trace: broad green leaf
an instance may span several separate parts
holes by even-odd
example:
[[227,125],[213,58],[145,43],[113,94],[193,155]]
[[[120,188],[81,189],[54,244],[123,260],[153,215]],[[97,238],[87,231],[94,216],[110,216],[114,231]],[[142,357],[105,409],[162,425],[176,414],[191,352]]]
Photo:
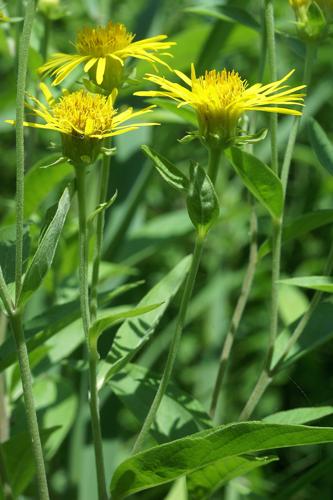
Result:
[[[16,238],[16,225],[11,225],[9,226],[2,226],[0,229],[0,266],[2,270],[5,281],[8,284],[14,282],[15,278],[15,260]],[[29,232],[27,226],[25,226],[23,236],[23,261],[25,265],[29,256],[30,242]]]
[[326,276],[309,276],[307,277],[298,277],[287,279],[279,280],[278,283],[288,285],[296,286],[304,288],[316,290],[324,292],[333,293],[333,278]]
[[[71,328],[75,329],[75,323],[80,317],[80,304],[78,299],[58,305],[52,307],[28,321],[24,326],[27,345],[29,353],[43,345],[52,337],[68,328],[68,335],[71,331]],[[0,347],[0,372],[16,362],[16,352],[11,338],[7,338]],[[140,281],[123,285],[110,292],[107,292],[99,295],[99,305],[105,305],[111,300],[132,289],[143,283]],[[67,344],[71,344],[70,340]]]
[[137,307],[143,307],[152,303],[164,302],[160,307],[146,314],[144,319],[126,320],[117,331],[110,351],[107,357],[107,361],[101,361],[99,365],[98,374],[98,387],[101,388],[105,382],[126,365],[131,359],[143,346],[149,339],[154,332],[160,320],[174,295],[176,294],[183,282],[188,272],[191,261],[191,256],[187,256],[155,286],[149,291],[139,303]]
[[187,196],[187,207],[190,218],[198,233],[206,236],[211,227],[215,224],[219,216],[219,203],[217,195],[211,180],[202,167],[196,164],[190,166],[190,183]]
[[251,453],[294,446],[329,443],[333,442],[333,428],[270,424],[259,422],[244,422],[224,426],[209,430],[162,445],[148,449],[131,457],[118,466],[113,476],[110,488],[113,500],[120,500],[132,494],[172,481],[181,476],[190,474],[205,466],[211,465],[225,458]]
[[19,305],[23,305],[40,285],[51,266],[55,252],[65,220],[70,207],[71,199],[70,189],[67,187],[64,191],[59,201],[57,211],[43,235],[32,261],[29,266],[25,275],[19,300]]
[[[331,340],[333,337],[333,303],[328,300],[320,303],[316,308],[308,322],[301,336],[291,352],[290,351],[279,369],[281,370],[288,366],[317,348]],[[290,336],[290,332],[293,332],[299,323],[300,319],[288,326],[288,331],[283,331],[278,337],[275,344],[272,364],[272,368],[275,367],[279,360],[286,344]]]
[[281,216],[283,207],[283,191],[281,182],[273,171],[256,157],[237,148],[233,147],[231,150],[231,161],[234,168],[241,178],[245,185],[257,200],[266,208],[273,218],[279,220]]
[[229,457],[218,460],[211,465],[210,465],[190,474],[187,478],[187,486],[190,500],[209,500],[212,494],[214,493],[229,481],[237,477],[242,476],[257,468],[262,467],[279,459],[276,457],[252,457],[239,456],[235,457]]
[[162,305],[162,303],[158,304],[154,304],[123,311],[117,314],[113,314],[105,316],[96,320],[92,325],[89,330],[89,340],[92,348],[97,352],[97,343],[98,339],[103,332],[114,324],[125,319],[140,316],[154,310]]
[[[31,451],[31,440],[29,434],[25,432],[14,435],[7,441],[2,444],[6,468],[13,491],[14,495],[17,496],[21,494],[32,480],[35,473],[35,466],[32,452]],[[55,431],[57,431],[58,427],[42,430],[41,435],[42,441],[47,443],[49,439]]]
[[[178,388],[174,383],[170,383],[164,396],[156,417],[156,421],[150,432],[157,442],[161,443],[179,438],[189,434],[194,433],[200,430],[212,427],[212,423],[209,417],[198,401],[194,399],[188,394]],[[128,364],[123,370],[115,375],[109,382],[114,394],[116,394],[135,416],[141,424],[143,423],[153,400],[160,382],[160,378],[153,374],[145,367],[133,364]]]
[[141,148],[142,150],[149,159],[151,159],[154,165],[160,174],[167,183],[174,188],[182,192],[187,192],[189,182],[186,176],[176,167],[168,160],[148,146],[144,145]]
[[323,129],[316,120],[310,119],[308,126],[309,137],[311,145],[321,165],[333,176],[333,145],[327,136]]
[[263,419],[264,422],[280,424],[303,424],[315,421],[329,415],[333,415],[333,406],[323,406],[321,407],[311,407],[297,408],[289,410],[278,412],[274,414],[268,416]]
[[[304,235],[317,228],[324,226],[333,222],[333,210],[329,209],[325,209],[307,213],[286,222],[283,228],[283,235],[282,240],[283,244],[291,240],[296,239]],[[272,245],[271,240],[267,240],[260,246],[258,254],[259,258],[262,258],[266,255],[271,252]]]
[[211,17],[225,21],[243,24],[243,25],[257,30],[260,28],[259,24],[254,17],[245,10],[237,7],[225,6],[219,6],[219,10],[198,7],[194,7],[186,8],[185,11],[195,14]]

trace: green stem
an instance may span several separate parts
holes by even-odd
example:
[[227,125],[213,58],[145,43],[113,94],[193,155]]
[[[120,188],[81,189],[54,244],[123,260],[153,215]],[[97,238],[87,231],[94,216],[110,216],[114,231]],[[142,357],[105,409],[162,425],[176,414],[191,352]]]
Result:
[[[274,9],[273,0],[265,0],[264,9],[267,43],[267,52],[269,68],[269,77],[272,82],[277,80],[277,66],[276,55],[275,32]],[[270,129],[271,151],[271,164],[272,170],[276,173],[278,173],[278,154],[277,131],[277,114],[273,112],[270,116]]]
[[79,267],[80,285],[80,300],[83,328],[85,336],[88,355],[89,369],[89,388],[90,392],[89,397],[92,430],[94,446],[99,499],[100,500],[107,500],[105,473],[100,423],[98,393],[96,380],[97,376],[96,372],[97,366],[96,357],[96,353],[92,352],[90,347],[89,338],[90,319],[89,296],[88,261],[88,238],[87,225],[86,202],[86,169],[81,167],[76,167],[77,190],[78,196],[79,222],[79,235],[80,257]]
[[[264,369],[260,376],[254,389],[244,409],[241,414],[242,419],[250,417],[277,371],[277,367],[280,366],[280,360],[277,366],[272,369],[271,365],[277,333],[278,321],[278,286],[277,282],[280,275],[280,267],[283,223],[285,208],[285,203],[290,167],[301,117],[295,117],[292,125],[281,171],[281,181],[283,189],[284,203],[283,211],[281,221],[275,224],[274,230],[272,252],[272,299],[271,320],[270,339]],[[308,44],[306,48],[306,54],[303,80],[306,85],[310,84],[312,66],[315,56],[316,50],[315,46]],[[306,314],[304,319],[299,324],[291,338],[296,338],[295,343],[303,331],[314,309],[317,304],[318,298],[314,296],[313,303]],[[284,357],[289,351],[292,342],[289,342]],[[263,379],[267,382],[265,384],[261,383]]]
[[[105,210],[103,210],[96,215],[96,236],[95,255],[93,265],[91,291],[91,305],[90,303],[91,317],[92,321],[96,320],[98,305],[98,295],[97,290],[99,278],[99,271],[102,254],[103,235],[105,219]],[[100,205],[106,202],[109,181],[110,163],[110,157],[104,154],[102,161],[100,180],[98,205]]]
[[16,245],[15,290],[16,304],[21,291],[21,287],[23,268],[23,233],[24,211],[24,165],[25,161],[24,142],[24,128],[23,124],[24,118],[24,103],[26,86],[28,59],[30,40],[35,12],[35,0],[28,0],[26,8],[22,33],[19,45],[17,85],[16,106]]
[[15,341],[20,370],[27,421],[32,447],[36,470],[37,481],[39,496],[40,500],[48,500],[49,496],[46,473],[40,436],[32,388],[32,380],[30,368],[29,359],[22,323],[21,314],[16,310],[9,318]]
[[44,15],[43,18],[43,36],[41,40],[40,48],[40,52],[42,56],[44,63],[47,59],[48,53],[49,41],[50,35],[51,21],[48,16]]
[[223,150],[222,148],[213,148],[211,147],[207,150],[209,151],[208,170],[208,174],[213,184],[215,185],[217,179],[218,171],[220,160]]
[[231,321],[230,327],[227,334],[222,348],[218,371],[213,392],[210,410],[211,417],[214,417],[224,378],[226,374],[230,358],[230,355],[237,332],[251,289],[257,263],[257,228],[258,230],[257,217],[253,207],[250,222],[250,236],[251,240],[250,244],[249,259],[247,269],[243,281],[241,290]]
[[201,258],[204,243],[204,239],[197,235],[190,269],[184,287],[176,326],[170,347],[166,363],[159,387],[135,444],[133,448],[133,453],[138,452],[142,446],[147,435],[153,423],[159,407],[169,383],[179,347],[180,342],[187,310],[192,293],[195,281]]

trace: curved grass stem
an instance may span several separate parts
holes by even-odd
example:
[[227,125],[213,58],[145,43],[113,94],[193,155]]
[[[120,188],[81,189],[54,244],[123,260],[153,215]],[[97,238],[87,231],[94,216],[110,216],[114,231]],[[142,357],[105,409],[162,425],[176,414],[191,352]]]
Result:
[[95,353],[91,352],[89,340],[90,316],[89,293],[88,266],[88,238],[87,225],[86,202],[86,168],[76,167],[77,190],[78,196],[79,218],[79,235],[80,257],[79,267],[80,287],[80,298],[81,312],[88,356],[89,370],[89,399],[91,419],[92,431],[94,447],[99,500],[107,500],[105,473],[103,452],[99,410],[99,404],[97,386],[97,362]]

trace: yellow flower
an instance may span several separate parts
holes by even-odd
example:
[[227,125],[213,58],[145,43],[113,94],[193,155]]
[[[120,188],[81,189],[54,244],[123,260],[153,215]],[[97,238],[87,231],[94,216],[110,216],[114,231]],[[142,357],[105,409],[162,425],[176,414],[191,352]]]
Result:
[[[47,102],[47,106],[31,95],[30,98],[34,104],[27,107],[46,123],[24,122],[25,126],[56,131],[61,133],[64,155],[77,164],[81,163],[86,164],[92,163],[98,154],[104,139],[138,129],[143,126],[158,125],[155,123],[127,123],[129,120],[150,112],[154,105],[138,111],[133,111],[133,107],[119,113],[113,106],[116,94],[116,90],[107,97],[99,94],[92,94],[82,90],[71,93],[66,92],[56,101],[47,86],[41,82],[40,87]],[[12,120],[6,121],[13,124]]]
[[152,75],[147,75],[146,79],[160,86],[162,90],[136,92],[136,95],[155,97],[168,97],[178,102],[178,107],[188,105],[196,111],[200,134],[208,143],[229,144],[237,137],[237,127],[239,119],[245,112],[255,110],[295,115],[301,115],[300,111],[286,107],[290,105],[302,105],[304,94],[297,93],[298,90],[303,89],[304,85],[289,89],[283,83],[291,76],[293,70],[280,80],[265,85],[260,83],[249,86],[247,82],[241,78],[237,72],[224,70],[220,72],[215,70],[207,71],[204,76],[197,77],[193,64],[191,70],[191,79],[179,71],[175,71],[176,75],[187,85],[185,86],[169,81],[163,77]]
[[[166,35],[160,35],[134,42],[135,35],[129,32],[123,24],[110,22],[105,27],[85,28],[78,33],[75,45],[78,54],[69,54],[57,53],[39,69],[41,74],[50,74],[55,77],[53,85],[59,85],[79,64],[84,64],[84,72],[88,73],[95,82],[109,92],[120,85],[123,77],[124,61],[129,58],[141,59],[149,62],[168,65],[154,53],[164,51],[172,46],[175,42],[164,42]],[[162,55],[170,55],[163,52]]]

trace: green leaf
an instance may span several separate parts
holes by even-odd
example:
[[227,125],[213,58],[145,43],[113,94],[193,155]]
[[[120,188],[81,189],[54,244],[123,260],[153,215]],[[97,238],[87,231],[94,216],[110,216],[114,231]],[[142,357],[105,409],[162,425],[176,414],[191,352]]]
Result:
[[278,283],[288,285],[296,286],[309,289],[317,290],[323,292],[333,293],[333,278],[326,276],[310,276],[308,277],[299,277],[287,279],[279,280]]
[[279,220],[281,217],[283,206],[283,191],[281,182],[273,171],[256,157],[237,148],[233,147],[231,150],[231,161],[234,168],[241,178],[246,186],[253,195],[268,211],[273,218]]
[[[3,452],[6,468],[9,477],[9,481],[12,487],[14,495],[17,496],[21,494],[32,480],[35,473],[35,466],[32,452],[31,451],[31,441],[30,436],[26,431],[12,436],[8,441],[2,443]],[[43,443],[47,442],[54,432],[58,430],[58,427],[54,427],[48,429],[42,430],[41,435]]]
[[176,294],[183,282],[189,270],[191,260],[191,256],[187,256],[155,286],[147,293],[139,303],[137,307],[143,307],[152,303],[163,303],[160,307],[146,314],[144,320],[140,319],[128,320],[123,323],[116,333],[110,352],[107,357],[107,362],[100,361],[98,372],[98,388],[102,387],[104,383],[127,364],[131,359],[145,344],[154,332],[160,320],[174,295]]
[[[156,420],[150,432],[159,444],[160,443],[180,438],[203,429],[212,428],[212,423],[209,417],[198,401],[194,399],[188,394],[178,388],[174,383],[170,383],[164,396],[156,417]],[[150,408],[160,382],[160,378],[151,372],[145,367],[133,364],[128,364],[125,368],[114,376],[109,382],[112,390],[131,411],[141,424],[143,422]]]
[[187,192],[189,182],[186,176],[176,167],[168,160],[148,146],[144,144],[141,148],[142,150],[149,159],[151,159],[154,165],[157,169],[160,174],[169,185],[178,190],[182,192]]
[[278,412],[274,414],[268,416],[263,419],[264,422],[280,424],[303,424],[315,421],[329,415],[333,415],[333,406],[323,406],[321,407],[310,407],[298,408],[290,410]]
[[319,428],[297,425],[287,425],[269,424],[261,422],[244,422],[218,427],[213,430],[209,430],[162,445],[148,449],[131,457],[118,466],[113,476],[110,488],[113,500],[119,500],[140,491],[170,482],[181,476],[190,474],[205,466],[211,465],[225,458],[238,456],[243,454],[295,446],[333,442],[333,428],[317,427]]
[[31,295],[40,285],[51,266],[60,236],[71,202],[71,194],[68,186],[64,191],[59,201],[57,210],[47,229],[43,235],[35,254],[25,275],[19,300],[19,305],[21,306],[28,300]]
[[[279,368],[280,371],[317,348],[331,340],[333,337],[333,304],[328,299],[318,305],[310,318],[301,336],[291,352],[289,352],[286,358]],[[288,325],[288,331],[283,331],[277,338],[274,348],[274,353],[271,368],[275,367],[280,358],[285,346],[288,341],[290,335],[289,332],[293,332],[301,319],[301,318],[290,325]]]
[[312,147],[321,165],[333,176],[333,145],[322,128],[317,121],[311,118],[308,125],[308,129],[310,141]]
[[[0,229],[0,266],[2,270],[5,280],[7,284],[11,283],[15,281],[15,266],[16,232],[16,227],[14,224],[9,226],[2,226]],[[25,226],[23,236],[23,261],[25,264],[29,256],[30,242],[30,238],[28,228],[29,227]]]
[[198,470],[187,477],[187,486],[190,500],[209,500],[212,494],[214,493],[228,482],[237,477],[242,476],[257,468],[264,466],[279,459],[276,457],[250,457],[241,456],[237,457],[229,457],[218,460],[211,465]]
[[236,7],[220,6],[218,10],[204,8],[198,7],[192,7],[184,9],[187,12],[204,16],[214,17],[214,18],[226,21],[242,24],[250,28],[257,30],[260,28],[259,24],[253,16],[243,9]]
[[133,308],[129,310],[124,311],[117,314],[113,314],[100,318],[93,323],[89,330],[89,338],[90,344],[92,349],[97,353],[97,343],[98,339],[103,332],[114,324],[125,319],[140,316],[154,310],[162,305],[162,303],[158,304],[154,304],[141,307]]
[[202,167],[196,164],[190,166],[190,183],[187,198],[187,207],[190,219],[195,227],[199,234],[206,235],[210,229],[216,222],[219,216],[219,203],[218,198],[211,180]]
[[[317,228],[322,227],[333,222],[333,210],[329,209],[325,209],[307,213],[286,222],[283,229],[282,243],[298,238]],[[271,239],[267,240],[260,246],[258,254],[259,258],[262,258],[266,255],[271,252],[272,246]]]
[[[24,324],[26,341],[29,353],[33,351],[46,343],[48,339],[52,338],[57,334],[64,331],[68,326],[69,334],[72,327],[75,328],[75,322],[80,316],[80,303],[78,299],[61,304],[59,304],[47,309]],[[16,351],[11,338],[7,338],[0,347],[0,372],[15,363],[16,359]],[[106,304],[111,300],[132,289],[142,284],[142,281],[135,282],[123,285],[110,292],[99,294],[99,304],[102,306]],[[67,341],[67,345],[71,343]],[[80,329],[82,334],[82,327]]]

